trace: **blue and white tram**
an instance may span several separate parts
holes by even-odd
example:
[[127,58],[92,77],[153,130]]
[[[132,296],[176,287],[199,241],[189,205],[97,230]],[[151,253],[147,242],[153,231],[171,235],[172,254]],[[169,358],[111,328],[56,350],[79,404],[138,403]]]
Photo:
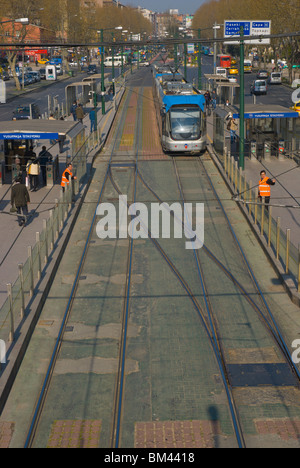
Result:
[[198,154],[206,149],[206,128],[205,97],[191,84],[186,82],[183,78],[179,80],[177,76],[175,80],[165,75],[163,81],[160,76],[154,76],[154,84],[153,91],[160,134],[163,152]]

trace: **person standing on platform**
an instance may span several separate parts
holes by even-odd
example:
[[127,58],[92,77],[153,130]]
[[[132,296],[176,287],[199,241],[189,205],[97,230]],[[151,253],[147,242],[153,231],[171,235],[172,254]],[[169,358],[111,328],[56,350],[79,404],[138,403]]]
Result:
[[[28,216],[28,205],[30,202],[30,197],[28,191],[26,187],[22,182],[22,177],[17,177],[15,185],[13,185],[11,193],[11,202],[12,208],[16,208],[18,215],[18,222],[20,227],[25,226],[26,222],[26,216]],[[23,216],[20,216],[22,212]]]
[[71,114],[72,114],[74,122],[75,121],[77,121],[76,111],[77,105],[77,103],[75,99],[70,109]]
[[266,172],[267,171],[263,170],[260,173],[261,179],[260,177],[259,184],[259,188],[258,197],[261,202],[264,197],[264,203],[267,205],[266,208],[268,211],[268,206],[270,202],[271,190],[270,186],[275,184],[276,183],[275,179],[270,179],[270,178],[266,176]]
[[95,107],[90,111],[89,116],[91,125],[91,129],[90,131],[92,134],[92,132],[96,131],[97,128],[96,123],[96,109]]
[[36,159],[31,163],[29,170],[29,174],[31,175],[33,189],[31,190],[34,192],[36,192],[38,188],[39,182],[40,166],[39,161],[40,160]]
[[61,186],[64,193],[67,186],[68,187],[70,183],[71,180],[76,180],[77,178],[77,177],[73,175],[73,168],[71,163],[69,163],[66,168],[62,175]]
[[81,104],[78,104],[77,108],[76,109],[76,116],[79,122],[83,123],[84,113],[83,108]]
[[51,162],[52,158],[52,155],[47,150],[46,146],[44,146],[43,145],[42,150],[39,154],[39,160],[42,176],[43,184],[46,185],[47,183],[47,176],[46,171],[47,163]]

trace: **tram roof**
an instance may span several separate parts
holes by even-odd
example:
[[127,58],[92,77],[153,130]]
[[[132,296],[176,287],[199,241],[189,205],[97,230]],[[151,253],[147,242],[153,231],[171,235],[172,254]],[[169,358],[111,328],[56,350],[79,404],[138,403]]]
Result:
[[202,109],[200,110],[204,111],[205,105],[205,99],[203,95],[202,94],[198,94],[194,95],[165,95],[163,98],[163,102],[167,113],[172,106],[181,105],[197,105]]

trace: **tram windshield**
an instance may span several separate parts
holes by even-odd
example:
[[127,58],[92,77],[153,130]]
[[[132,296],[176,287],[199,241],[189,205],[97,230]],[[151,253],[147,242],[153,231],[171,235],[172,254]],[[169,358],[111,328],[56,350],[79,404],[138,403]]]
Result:
[[201,116],[199,107],[181,107],[183,108],[178,107],[174,108],[174,107],[170,109],[171,135],[174,140],[195,140],[200,138],[201,134]]

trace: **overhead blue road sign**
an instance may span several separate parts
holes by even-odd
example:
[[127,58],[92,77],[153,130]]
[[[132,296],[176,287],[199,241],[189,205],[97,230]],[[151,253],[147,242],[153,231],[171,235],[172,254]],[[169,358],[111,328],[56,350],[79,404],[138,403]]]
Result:
[[244,36],[249,36],[251,31],[251,22],[249,21],[225,21],[225,32],[224,36],[226,37],[231,36],[236,36],[240,34],[240,31],[242,27],[244,30]]

